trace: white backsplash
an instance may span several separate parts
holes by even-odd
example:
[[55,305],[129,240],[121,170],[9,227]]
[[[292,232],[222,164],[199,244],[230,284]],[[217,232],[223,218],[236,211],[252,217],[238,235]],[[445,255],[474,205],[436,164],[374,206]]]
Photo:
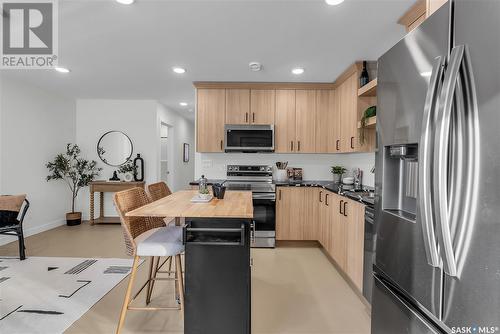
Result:
[[256,164],[271,165],[275,166],[275,162],[280,161],[288,161],[288,166],[303,168],[303,180],[332,180],[332,175],[329,168],[334,165],[341,165],[348,169],[348,174],[352,175],[352,170],[359,167],[363,172],[363,184],[369,186],[374,186],[374,174],[369,172],[375,163],[375,153],[369,153],[331,154],[275,154],[257,153],[253,154],[249,153],[195,153],[195,178],[198,179],[202,174],[209,179],[224,179],[226,176],[226,166],[229,164]]

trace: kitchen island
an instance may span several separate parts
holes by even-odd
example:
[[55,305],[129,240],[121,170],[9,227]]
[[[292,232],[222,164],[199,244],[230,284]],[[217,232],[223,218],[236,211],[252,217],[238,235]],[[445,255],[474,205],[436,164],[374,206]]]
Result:
[[177,224],[181,225],[181,218],[185,219],[183,226],[183,241],[185,245],[185,294],[183,302],[184,316],[184,333],[189,334],[201,333],[234,334],[250,334],[251,315],[250,236],[250,226],[253,216],[252,192],[248,191],[226,191],[224,199],[213,199],[207,203],[192,203],[191,200],[198,192],[194,190],[187,190],[178,192],[127,213],[127,216],[174,217]]

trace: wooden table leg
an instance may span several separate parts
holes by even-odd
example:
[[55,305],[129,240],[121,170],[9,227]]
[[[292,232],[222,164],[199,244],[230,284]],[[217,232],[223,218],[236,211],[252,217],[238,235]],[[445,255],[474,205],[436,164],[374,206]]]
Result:
[[94,193],[91,189],[90,191],[90,218],[89,218],[91,226],[92,225],[94,225]]
[[100,208],[100,216],[98,217],[103,218],[104,216],[104,193],[102,192],[100,192],[100,204],[99,202]]

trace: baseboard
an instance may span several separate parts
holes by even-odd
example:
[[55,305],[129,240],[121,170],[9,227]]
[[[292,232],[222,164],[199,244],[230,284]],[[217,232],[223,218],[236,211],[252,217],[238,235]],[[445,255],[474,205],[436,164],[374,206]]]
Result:
[[[66,220],[63,218],[42,225],[36,226],[26,229],[24,229],[24,233],[25,237],[26,237],[40,233],[66,224]],[[0,237],[0,245],[4,245],[9,243],[12,242],[17,241],[17,237],[13,236],[6,236],[4,235]]]

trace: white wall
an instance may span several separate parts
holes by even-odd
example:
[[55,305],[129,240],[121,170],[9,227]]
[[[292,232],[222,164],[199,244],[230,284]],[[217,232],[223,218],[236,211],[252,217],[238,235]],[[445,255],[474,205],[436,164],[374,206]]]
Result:
[[[31,235],[60,225],[65,224],[65,213],[71,210],[71,195],[66,185],[57,181],[46,182],[47,171],[45,164],[54,158],[56,154],[64,151],[67,143],[75,142],[75,101],[58,95],[40,88],[5,78],[1,78],[0,135],[0,194],[15,194],[26,193],[31,205],[25,221],[24,229],[26,235]],[[16,240],[12,237],[1,237],[0,244]]]
[[[158,127],[162,122],[169,125],[168,143],[169,149],[168,155],[169,165],[169,169],[171,173],[170,182],[169,186],[172,191],[176,191],[187,188],[189,182],[193,180],[194,176],[194,150],[195,152],[194,141],[195,135],[194,122],[190,121],[165,107],[165,105],[157,104],[158,118]],[[187,142],[190,146],[190,158],[188,163],[183,162],[183,144]],[[161,135],[158,132],[158,141]],[[157,170],[160,170],[159,165]]]
[[[172,125],[171,132],[168,139],[172,141],[173,152],[169,152],[170,159],[174,159],[171,170],[173,183],[171,187],[174,191],[185,187],[194,178],[194,163],[183,164],[182,159],[182,142],[189,142],[193,148],[194,136],[194,124],[168,109],[154,100],[119,100],[97,99],[78,99],[76,105],[76,141],[85,156],[98,162],[98,166],[103,168],[99,179],[107,180],[111,177],[113,172],[117,167],[108,166],[101,162],[96,151],[97,141],[106,131],[118,130],[123,132],[129,136],[133,144],[133,159],[138,152],[145,161],[145,183],[152,183],[160,180],[160,127],[162,122]],[[89,196],[88,191],[86,187],[79,196],[79,208],[83,213],[84,220],[89,218]],[[105,194],[105,215],[112,216],[116,215],[112,201],[111,194]],[[98,211],[97,202],[98,196],[96,193],[96,214]]]
[[[145,162],[144,176],[147,183],[155,182],[159,174],[157,162],[159,158],[158,141],[156,133],[157,121],[156,100],[118,100],[96,99],[78,99],[76,103],[76,142],[80,147],[84,156],[97,162],[102,169],[99,179],[107,181],[118,168],[106,165],[99,159],[96,148],[98,141],[103,134],[112,130],[122,131],[131,138],[133,146],[132,160],[139,153]],[[82,211],[84,219],[89,219],[89,200],[88,187],[80,193],[78,200],[78,209]],[[112,216],[116,215],[112,201],[111,194],[105,194],[105,214]],[[96,194],[96,203],[98,203],[98,194]],[[96,214],[98,209],[96,204]]]
[[363,184],[369,186],[374,186],[374,174],[370,173],[371,168],[375,165],[375,153],[369,153],[331,154],[273,154],[257,153],[253,154],[249,153],[196,153],[196,157],[195,178],[199,178],[203,174],[210,179],[224,179],[226,175],[226,164],[255,164],[274,165],[278,161],[288,161],[288,167],[298,167],[303,168],[303,180],[332,180],[333,176],[330,172],[330,167],[334,165],[341,165],[350,170],[356,168],[360,168],[363,172]]

